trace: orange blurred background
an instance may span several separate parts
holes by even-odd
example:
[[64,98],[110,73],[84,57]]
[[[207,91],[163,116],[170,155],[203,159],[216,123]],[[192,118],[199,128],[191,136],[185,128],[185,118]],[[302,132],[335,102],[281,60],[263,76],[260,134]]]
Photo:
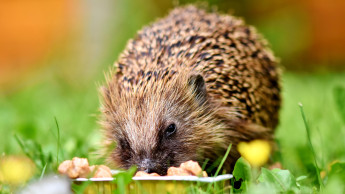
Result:
[[314,59],[311,61],[316,62],[326,60],[332,63],[333,62],[343,62],[341,68],[344,68],[345,50],[345,10],[344,12],[345,4],[345,0],[308,0],[304,2],[305,9],[308,14],[309,18],[311,22],[311,35],[312,39],[311,44],[307,52],[308,54],[305,59]]
[[64,40],[71,31],[76,22],[75,18],[78,12],[75,1],[63,0],[4,0],[0,2],[0,69],[0,84],[7,84],[11,82],[15,82],[22,79],[28,71],[32,71],[42,65],[41,61],[54,52],[54,49],[59,42]]

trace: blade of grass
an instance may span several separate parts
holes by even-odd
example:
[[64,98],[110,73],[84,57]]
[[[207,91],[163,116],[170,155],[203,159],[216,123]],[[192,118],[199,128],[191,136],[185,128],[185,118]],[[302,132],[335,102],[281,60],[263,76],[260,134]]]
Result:
[[46,160],[45,156],[42,149],[41,145],[36,142],[33,142],[33,143],[35,147],[35,158],[39,158],[41,163],[41,167],[45,167],[43,166],[47,163]]
[[[27,143],[24,142],[19,136],[15,134],[14,136],[19,145],[26,156],[32,160],[35,164],[38,169],[42,169],[46,168],[45,165],[50,162],[48,162],[43,152],[41,145],[31,140],[27,140]],[[29,145],[33,145],[34,146],[29,146]],[[30,149],[30,150],[28,149],[29,147]]]
[[222,167],[230,152],[232,145],[231,143],[228,147],[228,148],[219,166],[218,167],[218,168],[214,176],[216,177],[219,173]]
[[20,137],[15,134],[14,135],[14,136],[17,142],[26,156],[32,159],[33,159],[33,157],[26,148],[26,146],[25,146],[23,141]]
[[[197,181],[196,188],[192,189],[193,193],[196,193],[198,188],[200,188],[201,182],[199,181]],[[209,162],[209,158],[206,158],[204,162],[203,161],[202,170],[204,171],[208,162]]]
[[54,117],[57,129],[57,157],[56,155],[57,160],[57,164],[59,164],[59,155],[61,143],[60,140],[60,130],[58,122],[56,117]]
[[209,161],[208,157],[206,160],[205,158],[205,162],[204,160],[202,167],[202,170],[205,170],[206,166]]
[[[229,154],[232,146],[232,145],[231,143],[228,147],[228,148],[224,156],[223,157],[221,162],[220,165],[219,165],[217,170],[214,176],[215,177],[218,175],[221,169]],[[215,185],[217,183],[213,182],[215,183],[210,183],[207,189],[206,193],[210,193],[210,191],[211,187]]]
[[43,168],[40,176],[39,180],[43,180],[42,179],[45,173],[47,165],[47,163],[46,163]]
[[324,185],[321,178],[318,164],[317,163],[315,151],[312,144],[311,139],[310,129],[306,119],[305,113],[304,112],[302,103],[299,103],[299,105],[302,116],[307,133],[308,144],[312,152],[313,158],[314,158],[314,162],[316,167],[316,170],[318,181],[320,185],[320,189],[321,191],[324,187]]
[[216,162],[215,160],[211,165],[207,167],[206,171],[214,172],[218,167],[221,162],[222,158],[218,158],[217,160],[216,158]]

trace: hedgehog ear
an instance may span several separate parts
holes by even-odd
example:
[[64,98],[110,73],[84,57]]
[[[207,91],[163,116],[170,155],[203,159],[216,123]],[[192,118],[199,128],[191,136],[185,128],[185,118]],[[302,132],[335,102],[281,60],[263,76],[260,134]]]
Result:
[[199,102],[200,105],[204,104],[207,99],[206,85],[204,80],[202,76],[199,74],[195,75],[193,75],[189,77],[188,82],[189,87],[191,87],[194,92],[195,96],[195,97]]

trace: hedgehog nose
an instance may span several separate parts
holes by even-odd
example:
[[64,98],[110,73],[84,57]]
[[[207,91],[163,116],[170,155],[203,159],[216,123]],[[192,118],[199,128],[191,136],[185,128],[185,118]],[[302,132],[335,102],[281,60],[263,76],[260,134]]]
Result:
[[153,173],[154,171],[154,166],[151,160],[149,159],[145,159],[143,160],[142,160],[138,167],[139,167],[139,170],[142,170],[146,172],[147,173]]
[[155,171],[151,168],[146,168],[144,171],[144,172],[149,173],[153,173]]

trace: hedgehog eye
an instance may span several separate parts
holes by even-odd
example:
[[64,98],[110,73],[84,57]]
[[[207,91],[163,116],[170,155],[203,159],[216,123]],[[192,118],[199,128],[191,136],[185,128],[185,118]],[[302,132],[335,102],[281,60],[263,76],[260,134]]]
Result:
[[172,135],[176,132],[177,128],[176,130],[176,125],[175,124],[171,124],[166,128],[165,132],[165,136],[168,137]]

